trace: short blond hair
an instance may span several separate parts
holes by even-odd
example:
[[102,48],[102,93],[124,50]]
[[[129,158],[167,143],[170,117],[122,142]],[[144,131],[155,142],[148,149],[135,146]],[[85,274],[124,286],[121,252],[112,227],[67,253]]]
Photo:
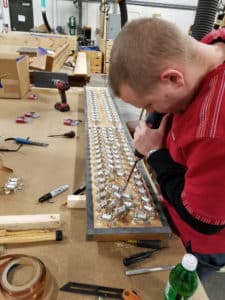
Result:
[[186,61],[190,60],[193,55],[191,44],[191,40],[192,38],[178,29],[175,24],[169,22],[158,18],[142,18],[133,21],[125,25],[115,40],[111,52],[109,74],[109,83],[115,95],[119,96],[119,90],[122,84],[127,84],[140,95],[149,90],[159,81],[160,72],[172,61],[183,63]]

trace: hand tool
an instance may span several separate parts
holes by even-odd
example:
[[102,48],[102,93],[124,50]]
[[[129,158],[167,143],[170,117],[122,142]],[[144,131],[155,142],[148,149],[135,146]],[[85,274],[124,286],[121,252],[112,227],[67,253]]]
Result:
[[66,119],[64,119],[64,125],[72,126],[76,126],[80,124],[81,121],[82,123],[82,120],[75,120],[68,118]]
[[51,135],[47,136],[49,137],[64,137],[71,138],[75,137],[75,131],[70,131],[63,134]]
[[14,140],[15,140],[16,143],[21,144],[32,145],[45,147],[49,145],[45,143],[37,142],[33,141],[28,138],[24,139],[26,138],[15,137],[17,138],[6,138],[5,141]]
[[[164,113],[160,113],[154,112],[150,114],[149,114],[146,119],[146,124],[151,124],[151,128],[153,129],[157,129],[159,126],[162,119],[165,114]],[[125,185],[123,189],[124,193],[125,192],[128,185],[131,177],[133,173],[137,163],[139,160],[144,158],[144,155],[140,153],[135,149],[134,155],[137,157],[134,163],[127,180]]]
[[163,246],[164,248],[164,243],[160,240],[129,240],[125,242],[128,242],[126,243],[132,244],[136,246],[144,248],[161,249]]
[[57,102],[55,105],[55,109],[56,109],[62,112],[65,112],[70,110],[70,108],[67,102],[66,93],[66,89],[67,91],[70,87],[68,82],[62,80],[54,79],[53,78],[52,82],[57,88],[61,98],[61,102]]
[[137,295],[135,291],[126,289],[115,288],[102,286],[88,284],[73,282],[69,282],[59,289],[62,291],[89,295],[91,295],[106,298],[116,299],[127,300],[141,300],[139,296]]
[[63,185],[52,191],[42,196],[37,200],[41,203],[50,199],[65,191],[69,188],[69,185],[65,184],[67,185]]
[[159,271],[170,270],[176,266],[174,265],[168,265],[164,266],[156,267],[146,268],[134,269],[125,271],[125,274],[129,276],[132,275],[137,275],[146,273]]
[[86,188],[86,186],[85,185],[81,185],[80,187],[73,192],[73,195],[77,195],[83,192]]
[[158,249],[154,249],[156,250],[142,252],[140,253],[135,254],[125,258],[123,258],[123,264],[126,266],[128,266],[135,263],[142,261],[147,258],[150,258],[154,252],[158,252],[160,250]]

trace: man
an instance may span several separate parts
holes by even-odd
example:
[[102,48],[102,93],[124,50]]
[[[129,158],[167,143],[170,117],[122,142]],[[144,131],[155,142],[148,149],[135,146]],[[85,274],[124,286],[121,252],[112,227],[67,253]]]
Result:
[[[135,130],[134,143],[137,150],[146,156],[150,166],[155,170],[165,204],[174,227],[181,238],[187,250],[195,254],[199,260],[198,273],[202,280],[211,272],[219,269],[225,265],[225,120],[225,29],[210,33],[200,42],[183,33],[173,24],[159,18],[144,18],[133,21],[126,25],[115,40],[111,53],[109,80],[113,92],[123,100],[137,107],[145,108],[149,114],[153,110],[160,113],[166,113],[158,129],[150,129],[143,120]],[[172,116],[171,126],[167,121]]]

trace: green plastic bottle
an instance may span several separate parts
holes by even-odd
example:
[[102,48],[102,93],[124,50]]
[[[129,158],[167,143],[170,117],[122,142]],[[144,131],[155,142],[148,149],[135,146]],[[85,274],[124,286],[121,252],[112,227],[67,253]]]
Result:
[[197,289],[198,281],[196,270],[198,262],[197,259],[194,255],[190,254],[185,254],[183,257],[182,262],[176,265],[171,271],[169,276],[169,280],[167,284],[166,288],[164,292],[164,300],[186,300],[191,299],[191,297]]

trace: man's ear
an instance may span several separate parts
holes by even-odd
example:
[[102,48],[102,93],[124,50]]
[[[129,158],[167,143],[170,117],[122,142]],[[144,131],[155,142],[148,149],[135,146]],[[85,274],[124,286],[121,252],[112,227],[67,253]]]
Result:
[[183,73],[177,70],[173,69],[167,69],[163,71],[162,71],[160,75],[160,79],[162,82],[166,82],[174,84],[178,87],[180,87],[184,85],[184,78]]

